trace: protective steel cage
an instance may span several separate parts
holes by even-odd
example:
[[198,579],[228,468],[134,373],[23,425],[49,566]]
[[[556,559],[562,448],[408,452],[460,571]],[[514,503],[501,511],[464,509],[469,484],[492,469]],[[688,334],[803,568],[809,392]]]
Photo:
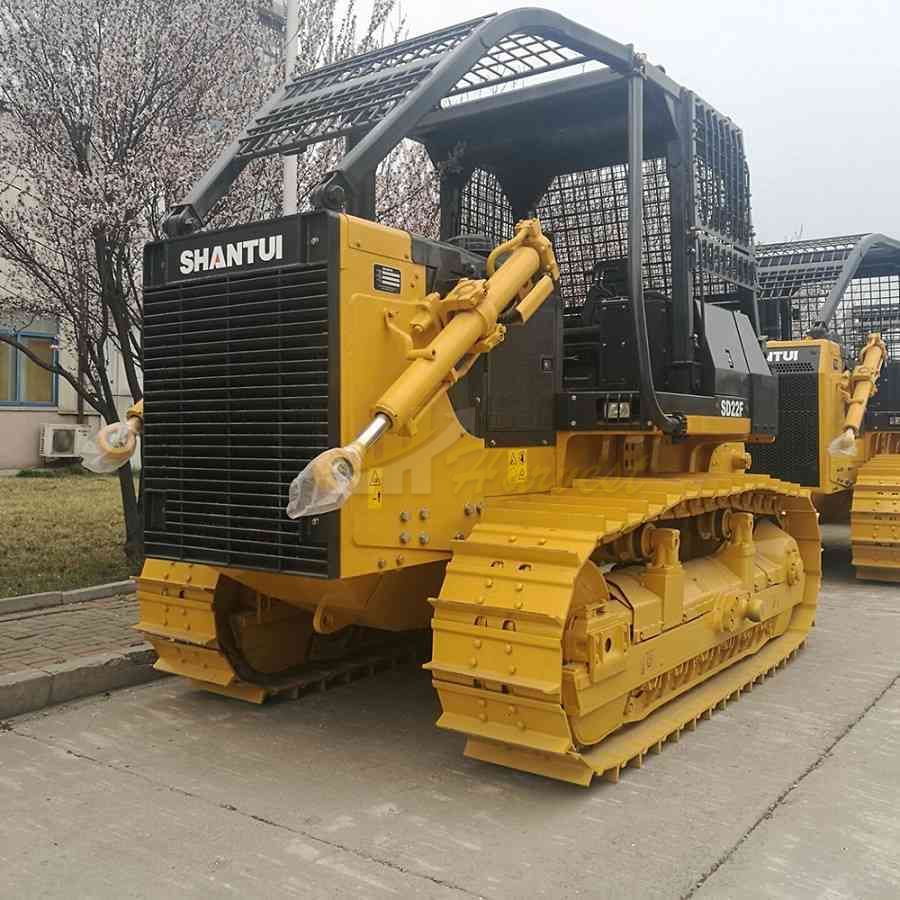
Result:
[[[643,161],[640,269],[644,288],[673,296],[690,313],[692,298],[723,303],[756,315],[749,180],[742,135],[734,123],[626,46],[543,9],[524,9],[478,18],[298,75],[262,107],[165,223],[169,236],[192,232],[249,161],[257,157],[300,152],[314,144],[345,137],[348,151],[311,198],[314,204],[376,219],[374,173],[389,152],[407,136],[424,143],[441,182],[440,236],[480,233],[495,243],[508,238],[516,218],[536,213],[553,237],[563,272],[560,292],[569,311],[582,304],[598,264],[627,267],[629,255],[629,129],[628,84],[638,78],[646,85],[642,92]],[[690,337],[686,326],[679,356],[688,357]],[[511,127],[491,128],[491,120],[499,116]]]
[[[294,77],[284,88],[274,93],[167,218],[165,231],[171,236],[196,230],[248,163],[258,157],[301,152],[311,145],[341,137],[347,138],[348,153],[333,174],[346,194],[362,193],[375,167],[427,112],[553,78],[558,74],[607,68],[629,72],[635,65],[634,50],[546,10],[520,8],[497,16],[489,15],[349,58]],[[675,86],[663,73],[653,70],[647,77]]]
[[769,338],[783,340],[798,339],[807,335],[832,337],[841,344],[848,358],[856,356],[872,332],[881,332],[890,358],[900,360],[900,242],[879,234],[864,234],[763,245],[756,247],[759,279],[758,293],[763,327]]
[[440,181],[439,234],[444,239],[480,233],[494,243],[509,238],[515,220],[537,213],[552,236],[563,274],[559,292],[568,311],[582,305],[599,265],[633,303],[645,420],[670,433],[683,428],[683,419],[663,414],[653,387],[643,292],[647,288],[671,297],[671,347],[679,390],[690,392],[697,383],[695,300],[704,317],[705,301],[744,311],[758,330],[748,176],[741,132],[734,124],[627,46],[549,11],[529,8],[477,19],[361,55],[299,76],[269,99],[163,223],[169,238],[194,233],[252,158],[299,152],[319,142],[345,138],[346,152],[308,197],[311,206],[376,219],[376,171],[405,138],[424,145]]

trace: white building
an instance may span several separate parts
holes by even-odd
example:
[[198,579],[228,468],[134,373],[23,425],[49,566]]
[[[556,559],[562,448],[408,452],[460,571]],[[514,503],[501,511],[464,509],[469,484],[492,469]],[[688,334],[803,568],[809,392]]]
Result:
[[[38,365],[8,343],[0,342],[0,470],[32,467],[40,464],[40,438],[45,425],[65,425],[84,424],[93,431],[98,427],[100,419],[89,406],[83,403],[83,414],[79,415],[78,397],[73,387],[64,379]],[[48,362],[58,361],[61,368],[73,373],[78,372],[77,359],[72,351],[60,348],[58,322],[50,319],[38,319],[22,314],[0,319],[0,333],[13,334],[39,358]],[[108,354],[110,378],[122,413],[132,403],[118,352],[111,347]],[[8,202],[14,194],[12,187],[4,192],[0,184],[0,203]],[[8,267],[0,257],[0,291]],[[9,125],[0,105],[0,128]]]

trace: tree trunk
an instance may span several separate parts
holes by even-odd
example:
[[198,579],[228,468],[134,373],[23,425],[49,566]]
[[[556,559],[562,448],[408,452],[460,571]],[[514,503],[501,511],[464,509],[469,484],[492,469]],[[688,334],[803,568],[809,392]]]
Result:
[[118,470],[126,534],[125,549],[132,575],[139,574],[144,559],[143,538],[143,521],[142,500],[135,488],[133,471],[130,461]]

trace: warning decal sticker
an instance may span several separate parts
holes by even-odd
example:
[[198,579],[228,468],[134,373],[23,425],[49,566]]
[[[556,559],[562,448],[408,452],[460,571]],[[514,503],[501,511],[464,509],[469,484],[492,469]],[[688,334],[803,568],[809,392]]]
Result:
[[383,504],[383,469],[379,468],[373,468],[368,471],[367,476],[368,509],[381,509]]
[[528,471],[527,454],[527,449],[510,449],[507,453],[507,483],[511,485],[524,484],[527,480]]

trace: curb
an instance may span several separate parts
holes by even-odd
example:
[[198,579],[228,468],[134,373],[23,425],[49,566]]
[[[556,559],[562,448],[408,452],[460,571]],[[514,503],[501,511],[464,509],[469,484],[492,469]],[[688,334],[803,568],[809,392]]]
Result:
[[0,615],[30,611],[54,607],[135,592],[136,584],[133,579],[60,592],[44,592],[0,599]]
[[167,675],[152,668],[157,656],[150,645],[142,644],[120,654],[109,653],[78,657],[43,669],[31,669],[0,676],[0,719],[6,719],[46,707],[91,695],[145,683]]

